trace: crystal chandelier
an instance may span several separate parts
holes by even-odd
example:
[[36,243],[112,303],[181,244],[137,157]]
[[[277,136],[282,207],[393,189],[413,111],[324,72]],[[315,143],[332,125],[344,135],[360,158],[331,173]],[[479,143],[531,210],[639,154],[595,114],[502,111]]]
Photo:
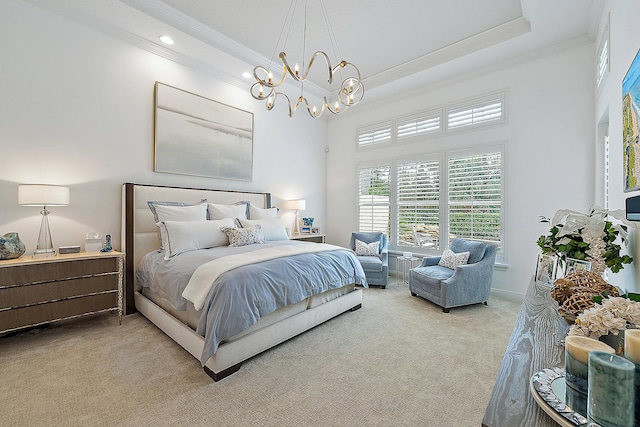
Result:
[[[307,0],[305,0],[304,9],[304,20],[302,61],[303,67],[301,71],[297,62],[291,69],[284,51],[278,53],[282,66],[274,64],[272,56],[269,68],[257,65],[253,70],[253,76],[256,81],[251,87],[250,92],[253,98],[260,101],[264,100],[267,110],[271,110],[279,98],[284,99],[288,106],[288,114],[292,118],[299,106],[304,105],[312,118],[320,118],[326,110],[334,114],[342,113],[352,106],[357,104],[364,97],[364,89],[358,68],[348,61],[342,60],[336,65],[332,66],[328,55],[323,51],[317,51],[311,55],[308,65],[304,68],[304,58],[306,49],[307,13]],[[315,60],[327,62],[327,84],[332,85],[336,76],[342,83],[328,95],[323,96],[320,105],[310,105],[304,93],[304,87]],[[287,76],[300,83],[300,93],[293,105],[290,98],[278,88],[284,83]],[[338,49],[329,21],[323,0],[319,0],[325,22],[334,50],[334,55],[339,58],[335,53]],[[290,29],[294,14],[297,0],[292,0],[280,36],[284,33],[285,28]],[[278,46],[280,39],[279,39],[274,54]],[[274,76],[275,70],[279,72]],[[282,75],[278,76],[281,69]]]

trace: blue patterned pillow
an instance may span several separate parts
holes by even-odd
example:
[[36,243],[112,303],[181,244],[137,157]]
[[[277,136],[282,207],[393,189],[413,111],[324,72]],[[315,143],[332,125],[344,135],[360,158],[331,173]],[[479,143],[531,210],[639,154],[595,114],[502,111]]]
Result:
[[255,225],[255,226],[247,228],[221,227],[221,231],[227,235],[229,242],[229,247],[236,247],[254,244],[261,244],[265,242],[261,239],[260,232],[261,227],[259,225]]
[[379,242],[375,241],[370,243],[366,243],[360,240],[355,239],[355,251],[357,256],[379,256]]

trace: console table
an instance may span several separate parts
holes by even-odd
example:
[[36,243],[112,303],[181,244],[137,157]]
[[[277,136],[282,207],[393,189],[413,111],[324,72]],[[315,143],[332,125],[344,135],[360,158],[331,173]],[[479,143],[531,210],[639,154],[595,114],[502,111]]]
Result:
[[532,375],[546,368],[564,367],[564,347],[560,342],[566,335],[569,325],[557,314],[558,304],[551,296],[549,286],[532,280],[527,291],[490,398],[482,423],[482,427],[522,427],[526,426],[537,427],[557,426],[556,422],[541,409],[531,394],[529,386]]

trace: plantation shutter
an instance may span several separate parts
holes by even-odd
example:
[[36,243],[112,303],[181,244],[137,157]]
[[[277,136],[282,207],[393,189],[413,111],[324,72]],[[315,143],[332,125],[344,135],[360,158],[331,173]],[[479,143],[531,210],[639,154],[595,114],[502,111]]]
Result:
[[429,133],[435,133],[440,131],[441,125],[441,114],[439,110],[438,112],[427,113],[407,118],[397,120],[396,133],[398,139],[421,135]]
[[358,230],[364,232],[382,231],[389,236],[390,191],[390,166],[377,166],[368,168],[361,168],[358,173],[359,187]]
[[358,147],[364,147],[391,141],[392,129],[391,123],[387,123],[376,126],[358,130]]
[[397,246],[405,246],[438,248],[439,222],[440,161],[426,161],[424,162],[413,162],[397,164],[397,199],[396,203],[397,215]]
[[449,196],[448,207],[449,229],[450,236],[495,243],[500,247],[501,243],[502,213],[502,157],[501,152],[452,158],[448,161],[448,192]]
[[478,125],[493,121],[503,120],[503,101],[502,96],[496,96],[484,100],[478,101],[459,107],[449,109],[447,115],[447,129],[451,130],[469,126]]

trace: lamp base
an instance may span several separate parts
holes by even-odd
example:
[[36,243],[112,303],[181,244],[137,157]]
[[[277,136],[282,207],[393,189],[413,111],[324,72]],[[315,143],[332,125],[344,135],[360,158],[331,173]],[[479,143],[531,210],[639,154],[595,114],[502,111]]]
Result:
[[55,256],[56,252],[53,246],[50,231],[48,219],[49,212],[45,205],[44,208],[41,212],[42,218],[41,225],[36,249],[33,256]]
[[38,249],[33,253],[33,257],[43,257],[56,256],[57,253],[56,253],[55,249]]
[[294,235],[298,235],[301,234],[300,226],[299,223],[298,210],[296,210],[295,213],[294,224],[293,229],[293,233]]

